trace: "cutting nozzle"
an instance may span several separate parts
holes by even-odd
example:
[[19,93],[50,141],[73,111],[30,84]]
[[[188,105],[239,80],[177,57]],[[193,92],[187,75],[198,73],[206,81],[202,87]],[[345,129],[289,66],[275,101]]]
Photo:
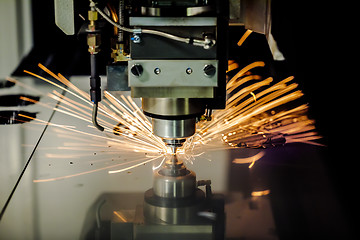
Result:
[[163,140],[167,146],[171,148],[171,151],[173,155],[177,155],[176,154],[178,148],[183,146],[183,144],[186,140],[185,138],[181,138],[177,139],[177,138],[172,139],[168,139],[164,138]]
[[173,176],[171,177],[183,176],[187,174],[188,172],[188,171],[182,161],[178,159],[176,154],[172,155],[171,155],[170,159],[167,160],[163,166],[159,171],[160,174],[164,176]]

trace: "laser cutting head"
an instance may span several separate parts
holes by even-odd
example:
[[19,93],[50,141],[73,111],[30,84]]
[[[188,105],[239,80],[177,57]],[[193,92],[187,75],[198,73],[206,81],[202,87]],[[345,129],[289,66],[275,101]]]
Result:
[[[142,1],[141,12],[129,16],[128,24],[130,28],[141,28],[142,31],[131,34],[127,34],[131,39],[128,43],[131,58],[127,62],[127,86],[131,88],[131,95],[135,98],[140,97],[142,101],[142,109],[145,114],[152,119],[152,128],[155,135],[161,137],[168,146],[176,153],[176,149],[181,146],[186,139],[195,133],[196,119],[203,115],[206,109],[216,109],[225,107],[225,91],[227,62],[226,49],[228,21],[227,4],[219,4],[220,0],[204,2],[186,1],[174,1],[171,6],[158,3],[156,13],[153,10],[155,6],[148,6],[146,2]],[[119,81],[119,78],[108,74],[108,81]],[[169,10],[174,11],[168,16]],[[206,44],[198,45],[199,41]]]
[[[188,0],[170,1],[149,1],[145,0],[133,1],[126,0],[110,1],[105,5],[103,1],[90,0],[89,25],[94,28],[91,34],[87,31],[89,38],[89,52],[95,56],[95,52],[90,51],[98,48],[102,42],[102,49],[108,47],[105,42],[110,43],[112,63],[107,67],[107,91],[131,91],[132,98],[142,98],[142,108],[145,114],[152,118],[153,133],[161,138],[175,150],[181,141],[195,134],[196,119],[204,114],[206,109],[225,109],[226,91],[227,47],[229,8],[228,1],[221,0],[205,1]],[[112,24],[116,28],[108,28],[102,27],[104,21]],[[111,37],[110,41],[94,41],[104,37]],[[94,89],[100,94],[100,87],[95,84]],[[94,125],[98,127],[96,120],[96,111],[94,111]]]
[[167,145],[172,148],[174,154],[176,153],[176,149],[182,146],[186,139],[195,133],[196,118],[204,113],[205,109],[205,106],[202,99],[178,98],[142,98],[142,108],[145,114],[152,118],[152,126],[154,134],[162,138]]

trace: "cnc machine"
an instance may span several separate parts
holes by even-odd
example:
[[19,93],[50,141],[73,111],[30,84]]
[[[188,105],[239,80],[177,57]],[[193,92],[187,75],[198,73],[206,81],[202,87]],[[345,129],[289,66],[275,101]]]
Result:
[[[195,173],[187,168],[177,157],[177,149],[182,147],[187,138],[195,134],[196,122],[201,120],[210,121],[212,110],[225,108],[226,94],[226,74],[228,62],[228,35],[230,12],[231,6],[231,22],[235,25],[245,25],[266,35],[270,19],[269,1],[229,1],[217,0],[181,0],[177,1],[159,0],[155,1],[145,0],[91,1],[80,6],[88,9],[87,21],[78,28],[73,21],[78,4],[68,1],[55,0],[55,22],[67,34],[86,35],[90,60],[90,94],[93,105],[93,125],[102,132],[103,128],[97,121],[97,112],[98,104],[101,100],[101,92],[98,56],[100,52],[104,52],[110,56],[106,69],[108,91],[131,91],[132,98],[141,98],[142,108],[145,115],[151,118],[153,134],[161,138],[171,150],[172,156],[161,168],[155,171],[154,176],[153,188],[145,192],[143,209],[136,214],[137,217],[131,225],[122,223],[112,223],[111,236],[115,239],[196,239],[224,239],[224,200],[221,195],[211,194],[211,180],[197,181]],[[206,193],[199,189],[200,186],[205,186]],[[255,24],[255,15],[259,18]]]

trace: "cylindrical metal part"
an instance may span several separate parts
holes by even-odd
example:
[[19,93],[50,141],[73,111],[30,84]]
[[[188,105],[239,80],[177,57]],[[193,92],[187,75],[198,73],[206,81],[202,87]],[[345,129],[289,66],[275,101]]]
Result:
[[193,197],[189,198],[173,199],[169,200],[165,198],[159,198],[154,195],[153,188],[145,192],[144,212],[145,222],[155,224],[193,224],[201,222],[202,219],[196,214],[203,209],[204,205],[205,195],[203,191],[197,188]]
[[196,122],[195,118],[180,120],[168,120],[164,119],[152,118],[152,123],[153,133],[158,136],[163,138],[167,138],[171,139],[176,138],[184,138],[192,136],[195,132],[195,126]]
[[162,175],[160,171],[154,174],[154,185],[153,183],[154,194],[160,197],[169,198],[181,198],[188,197],[194,194],[196,187],[196,176],[194,172],[187,170],[186,175],[174,177],[172,176],[166,176]]
[[155,115],[168,116],[177,116],[200,115],[204,113],[205,107],[204,103],[200,99],[178,98],[142,98],[142,108],[144,112]]
[[144,212],[145,222],[153,224],[198,224],[202,219],[196,214],[204,208],[205,193],[200,189],[196,189],[194,196],[190,198],[170,199],[164,198],[160,198],[155,195],[152,188],[145,193]]

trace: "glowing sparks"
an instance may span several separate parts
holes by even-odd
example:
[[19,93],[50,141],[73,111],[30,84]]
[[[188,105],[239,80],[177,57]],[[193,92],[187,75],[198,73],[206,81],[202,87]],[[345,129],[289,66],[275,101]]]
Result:
[[117,216],[119,219],[120,220],[122,221],[120,222],[127,222],[126,218],[124,217],[120,211],[113,211],[113,214]]
[[[257,61],[241,69],[228,81],[226,89],[228,98],[226,109],[213,111],[212,121],[198,121],[196,133],[187,139],[182,148],[178,149],[177,154],[183,157],[185,161],[192,163],[195,158],[199,157],[206,158],[204,148],[208,150],[227,149],[236,147],[264,148],[284,145],[285,143],[300,142],[310,144],[319,144],[314,141],[321,137],[315,132],[314,121],[306,117],[307,105],[304,104],[286,109],[286,104],[297,100],[303,96],[302,92],[298,90],[292,76],[276,83],[272,77],[264,79],[260,76],[251,74],[250,70],[257,67],[263,67],[265,62]],[[159,164],[153,166],[153,170],[158,169],[163,163],[168,155],[173,154],[161,139],[152,133],[152,127],[150,122],[130,96],[121,95],[117,98],[109,92],[104,91],[104,99],[99,105],[99,112],[98,121],[106,128],[103,133],[96,131],[91,123],[92,104],[88,93],[81,90],[60,74],[55,74],[39,63],[39,67],[65,86],[60,85],[43,77],[27,71],[25,72],[42,80],[66,92],[69,96],[65,96],[54,90],[46,95],[50,99],[61,102],[55,109],[48,104],[36,103],[88,124],[83,125],[87,130],[80,129],[74,126],[54,123],[32,118],[32,124],[45,124],[56,128],[59,137],[65,137],[71,140],[58,147],[59,150],[80,151],[90,151],[95,148],[100,149],[105,152],[133,154],[137,156],[142,153],[151,154],[145,157],[130,161],[81,172],[47,179],[38,179],[33,182],[50,182],[105,170],[110,174],[121,173],[161,159]],[[244,159],[235,159],[233,163],[250,163],[249,168],[253,167],[256,161],[264,156],[265,152],[260,152],[254,156]],[[45,156],[50,159],[75,159],[85,154],[49,154]],[[237,69],[239,65],[233,61],[229,61],[229,71]],[[23,96],[24,101],[33,101]],[[219,144],[221,141],[226,144]],[[248,32],[246,37],[252,32]],[[99,143],[100,139],[104,143]]]
[[249,93],[253,96],[254,101],[256,101],[256,99],[257,99],[255,94],[252,92]]
[[252,30],[248,29],[243,35],[240,39],[237,44],[239,46],[241,46],[243,43],[248,37],[252,32]]
[[[69,137],[69,132],[83,137],[73,137],[71,138],[87,142],[90,137],[92,140],[85,146],[76,147],[76,145],[59,147],[57,149],[76,151],[92,150],[90,142],[100,140],[106,140],[108,146],[116,150],[110,152],[107,146],[102,146],[98,144],[96,147],[103,148],[105,152],[134,154],[145,153],[154,153],[144,158],[137,158],[136,160],[90,170],[63,176],[46,179],[38,179],[33,182],[48,182],[65,179],[114,168],[118,167],[120,169],[108,171],[108,173],[120,173],[146,164],[154,161],[164,156],[168,150],[165,144],[160,138],[152,134],[151,124],[140,109],[130,97],[121,96],[119,100],[108,92],[104,92],[105,98],[99,106],[99,120],[105,128],[105,134],[101,134],[95,130],[92,124],[88,125],[90,132],[78,129],[74,126],[54,123],[32,118],[35,124],[40,124],[47,125],[61,129],[66,132],[64,136]],[[55,79],[67,86],[67,88],[36,74],[26,71],[25,72],[46,82],[60,89],[74,97],[82,102],[77,101],[65,96],[54,90],[52,93],[46,95],[53,100],[62,102],[56,108],[52,108],[49,104],[37,103],[44,107],[50,108],[58,112],[85,122],[91,123],[91,104],[88,94],[81,90],[60,74],[56,75],[49,70],[44,65],[39,64],[40,68],[49,74]],[[44,155],[48,159],[75,159],[85,154],[62,154],[49,153]],[[119,130],[116,137],[113,133],[114,126],[118,126]],[[24,99],[22,100],[31,101],[31,99]],[[22,116],[29,118],[29,116]]]
[[238,68],[239,66],[235,61],[231,60],[229,60],[228,63],[228,68],[226,72],[229,72]]
[[[262,151],[253,156],[245,158],[237,158],[232,161],[233,163],[238,164],[251,163],[253,165],[254,162],[259,160],[266,154],[264,153],[266,152]],[[251,168],[250,165],[249,168]]]
[[130,170],[139,166],[144,165],[147,163],[148,163],[152,162],[161,157],[162,157],[164,156],[160,156],[158,157],[152,158],[149,160],[144,161],[140,163],[132,165],[132,166],[125,168],[124,168],[117,170],[108,171],[109,174],[118,173]]
[[253,191],[251,194],[252,197],[258,197],[265,196],[270,194],[270,190],[268,188],[267,190],[257,191]]
[[[286,143],[297,142],[320,145],[313,141],[321,138],[315,131],[314,121],[309,119],[306,115],[307,105],[304,104],[297,107],[286,110],[286,104],[296,101],[304,95],[300,90],[296,90],[298,85],[290,82],[295,78],[291,76],[277,83],[273,84],[274,79],[270,78],[262,80],[258,75],[249,75],[248,72],[255,67],[264,67],[264,62],[255,62],[240,70],[227,84],[227,94],[228,96],[226,109],[214,111],[211,122],[200,122],[197,126],[197,134],[187,140],[196,143],[201,143],[200,146],[206,145],[214,139],[220,138],[225,143],[232,147],[268,148],[269,147],[281,146]],[[253,166],[256,160],[250,160],[249,169]],[[194,150],[194,146],[192,146],[190,152]]]

